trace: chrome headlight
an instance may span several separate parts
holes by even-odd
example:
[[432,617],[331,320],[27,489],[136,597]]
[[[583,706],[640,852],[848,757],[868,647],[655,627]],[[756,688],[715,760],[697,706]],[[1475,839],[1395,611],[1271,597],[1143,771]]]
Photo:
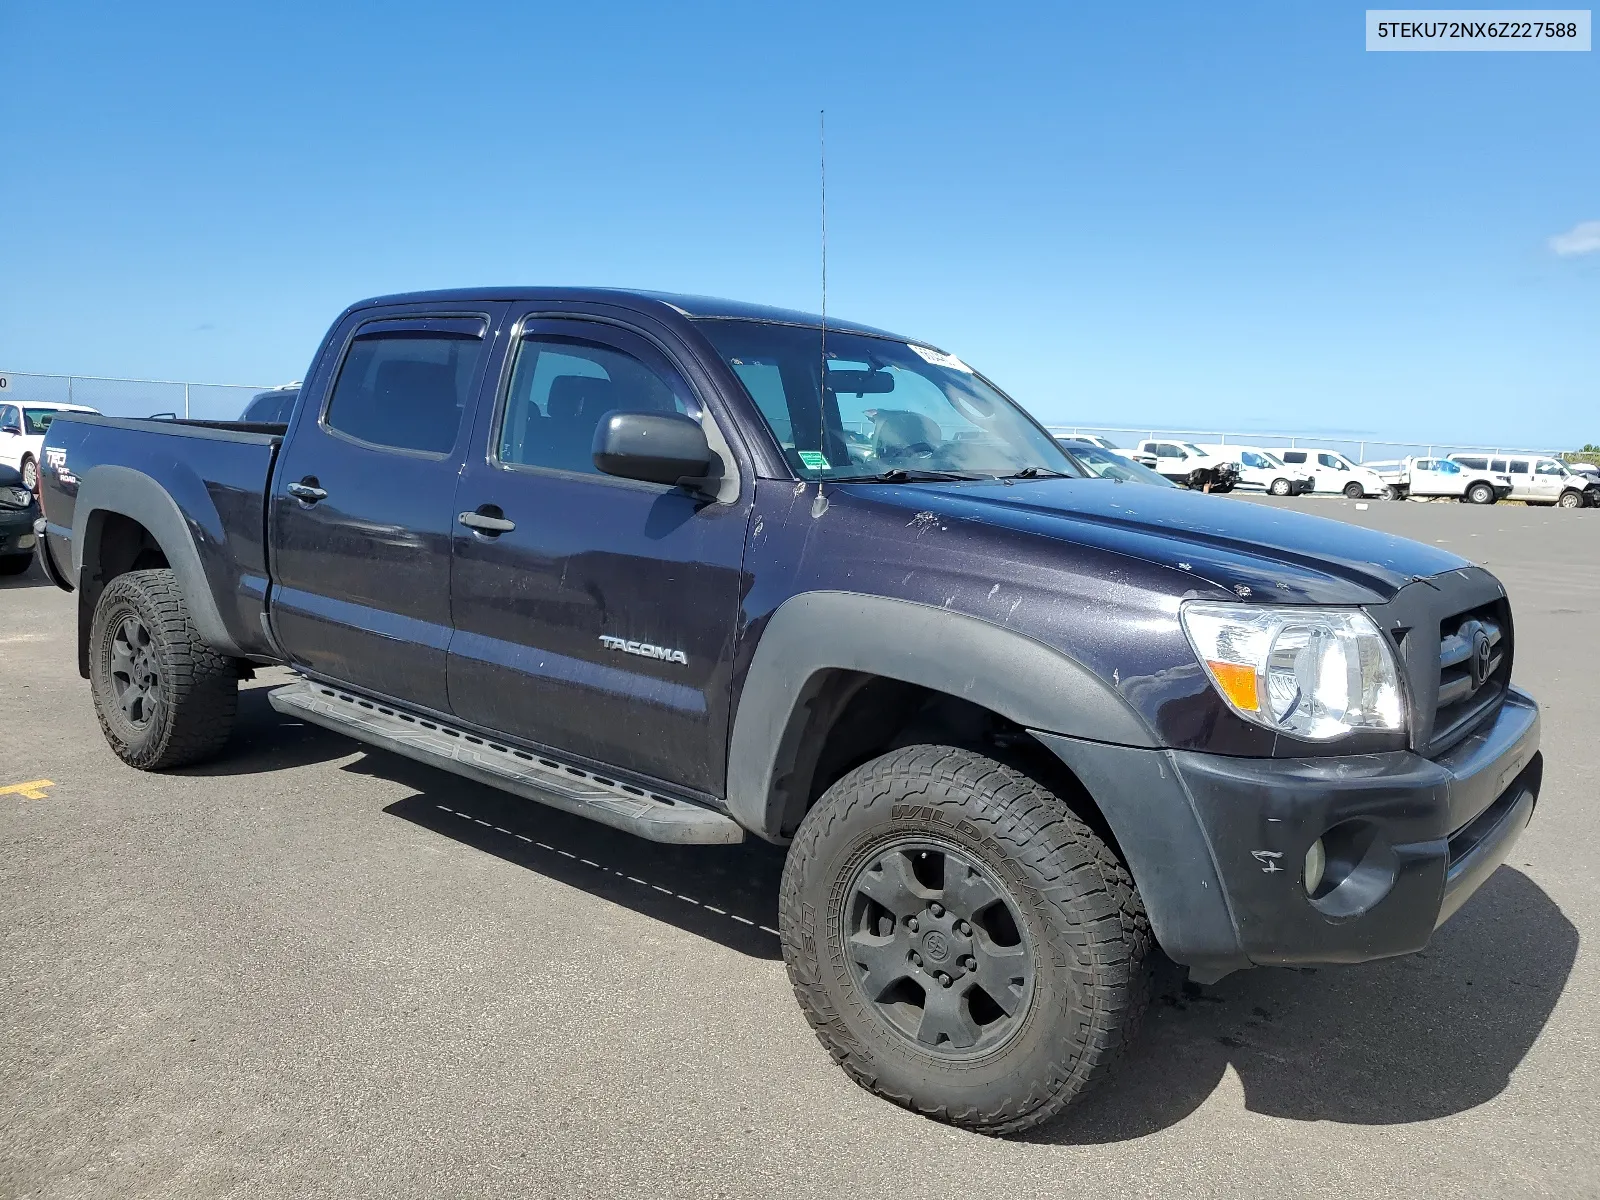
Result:
[[1234,711],[1251,722],[1307,740],[1330,741],[1357,730],[1398,731],[1404,729],[1404,715],[1396,661],[1390,644],[1368,615],[1357,609],[1251,606],[1188,600],[1180,608],[1180,618],[1187,637],[1219,693]]
[[33,498],[32,493],[25,488],[17,487],[0,487],[0,505],[13,508],[25,509],[31,505]]

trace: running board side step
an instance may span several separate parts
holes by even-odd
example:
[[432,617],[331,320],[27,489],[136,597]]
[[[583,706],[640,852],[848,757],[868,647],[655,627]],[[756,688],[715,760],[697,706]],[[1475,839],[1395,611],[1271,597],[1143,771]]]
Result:
[[696,804],[662,795],[490,739],[321,683],[302,681],[274,689],[267,698],[275,710],[398,754],[517,795],[657,842],[681,844],[733,844],[744,840],[744,829],[727,816]]

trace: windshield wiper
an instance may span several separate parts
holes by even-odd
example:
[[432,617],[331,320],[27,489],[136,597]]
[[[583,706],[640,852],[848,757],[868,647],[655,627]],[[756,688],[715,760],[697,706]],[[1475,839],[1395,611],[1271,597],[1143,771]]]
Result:
[[1011,474],[998,477],[1004,481],[1050,477],[1065,478],[1075,477],[1066,473],[1033,465],[1029,465]]
[[901,468],[897,467],[888,469],[875,475],[836,477],[831,482],[897,483],[922,482],[972,481],[993,478],[993,476],[934,470]]

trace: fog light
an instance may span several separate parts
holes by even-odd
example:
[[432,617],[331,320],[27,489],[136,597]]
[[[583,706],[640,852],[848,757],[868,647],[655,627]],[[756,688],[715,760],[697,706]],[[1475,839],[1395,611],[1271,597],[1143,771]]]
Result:
[[1303,882],[1306,893],[1310,896],[1315,896],[1323,881],[1326,867],[1326,853],[1322,839],[1318,838],[1311,845],[1305,854]]

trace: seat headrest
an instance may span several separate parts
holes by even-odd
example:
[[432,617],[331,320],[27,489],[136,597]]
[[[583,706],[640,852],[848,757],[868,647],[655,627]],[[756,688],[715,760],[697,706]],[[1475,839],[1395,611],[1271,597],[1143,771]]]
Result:
[[597,420],[603,413],[616,406],[612,401],[614,386],[611,380],[588,376],[562,375],[552,381],[548,397],[548,416],[560,420],[588,419]]

